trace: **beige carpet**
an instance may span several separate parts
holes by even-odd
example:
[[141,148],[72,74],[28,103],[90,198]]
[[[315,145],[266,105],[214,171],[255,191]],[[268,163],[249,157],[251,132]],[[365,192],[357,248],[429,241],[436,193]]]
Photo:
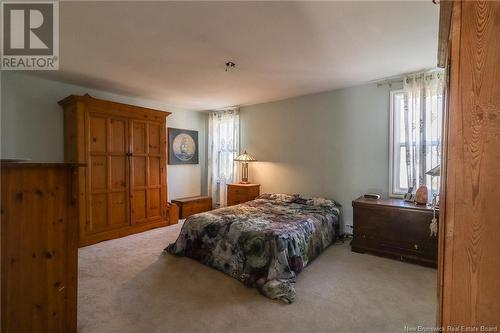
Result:
[[369,255],[352,253],[348,245],[333,245],[299,275],[296,285],[297,297],[295,303],[288,305],[262,297],[255,289],[247,288],[237,280],[188,258],[179,258],[162,252],[164,247],[175,240],[180,230],[180,224],[94,245],[79,250],[79,290],[78,331],[82,333],[101,332],[111,333],[200,332],[403,332],[404,325],[413,326],[417,325],[430,326],[434,324],[436,301],[435,270]]

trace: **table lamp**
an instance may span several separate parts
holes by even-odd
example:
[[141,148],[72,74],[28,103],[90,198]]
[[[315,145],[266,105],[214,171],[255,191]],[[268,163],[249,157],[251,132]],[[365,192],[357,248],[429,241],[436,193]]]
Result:
[[254,157],[248,154],[245,149],[244,153],[235,158],[234,160],[242,163],[242,178],[240,183],[243,184],[248,184],[248,162],[252,162],[257,161]]
[[437,165],[437,166],[433,168],[426,172],[426,175],[430,175],[432,177],[436,176],[440,176],[440,165]]
[[[440,176],[440,165],[437,165],[437,166],[431,169],[424,174],[431,176],[431,180],[434,177]],[[433,201],[432,203],[433,207],[439,207],[439,202],[437,198],[439,195],[439,193],[433,193]]]

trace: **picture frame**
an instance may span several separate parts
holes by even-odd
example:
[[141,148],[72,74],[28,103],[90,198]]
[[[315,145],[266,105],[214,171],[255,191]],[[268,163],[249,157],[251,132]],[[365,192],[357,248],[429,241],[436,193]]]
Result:
[[175,128],[168,128],[168,164],[172,165],[195,164],[199,164],[199,151],[198,132],[199,131]]
[[409,187],[408,191],[404,195],[403,197],[404,201],[409,202],[414,202],[415,200],[415,194],[411,192],[413,192],[413,187]]

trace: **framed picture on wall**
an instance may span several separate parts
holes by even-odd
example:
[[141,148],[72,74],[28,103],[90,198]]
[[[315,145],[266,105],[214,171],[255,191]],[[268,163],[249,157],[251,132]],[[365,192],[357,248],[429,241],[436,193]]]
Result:
[[168,128],[168,139],[169,145],[168,160],[168,164],[172,165],[187,164],[199,164],[198,136],[198,131],[181,129],[175,128]]

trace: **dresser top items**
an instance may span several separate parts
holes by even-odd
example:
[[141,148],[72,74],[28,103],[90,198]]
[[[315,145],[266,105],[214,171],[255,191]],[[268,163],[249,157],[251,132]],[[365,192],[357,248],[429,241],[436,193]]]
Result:
[[432,207],[427,205],[418,205],[412,202],[409,202],[402,199],[392,198],[371,199],[365,198],[361,196],[353,201],[352,204],[353,207],[360,206],[385,207],[391,207],[407,209],[426,211],[432,211]]

